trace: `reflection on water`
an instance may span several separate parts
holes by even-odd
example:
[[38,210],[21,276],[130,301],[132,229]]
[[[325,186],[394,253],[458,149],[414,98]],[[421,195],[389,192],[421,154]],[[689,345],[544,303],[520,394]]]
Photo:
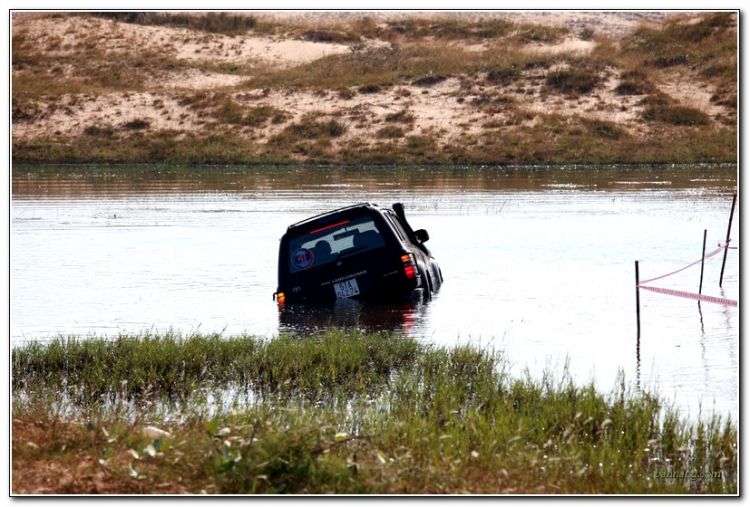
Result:
[[414,324],[418,319],[423,306],[430,302],[414,302],[392,303],[362,301],[347,299],[342,299],[330,304],[323,304],[319,305],[286,303],[279,308],[279,331],[284,332],[298,334],[314,333],[331,326],[358,329],[370,332],[396,332],[411,335],[414,330]]
[[[641,336],[636,335],[634,261],[639,260],[642,280],[665,274],[698,259],[705,229],[710,247],[725,240],[731,197],[737,187],[737,167],[589,168],[326,168],[322,167],[184,168],[155,166],[117,167],[12,167],[11,246],[11,343],[47,339],[58,334],[95,335],[157,331],[248,333],[272,337],[280,332],[302,333],[332,324],[402,332],[419,340],[447,346],[468,342],[504,351],[516,372],[566,368],[582,383],[593,378],[605,392],[613,388],[619,371],[630,381],[658,391],[689,412],[716,410],[737,415],[739,364],[739,310],[651,293],[641,293]],[[290,224],[321,212],[364,200],[386,205],[403,201],[412,226],[430,231],[430,246],[446,277],[439,293],[430,302],[396,306],[345,301],[329,307],[286,307],[280,312],[274,300],[279,239]],[[739,254],[733,249],[728,256],[723,288],[718,287],[721,255],[706,262],[702,293],[737,300],[739,293]],[[699,266],[659,281],[661,287],[698,292]],[[731,237],[738,246],[740,229],[738,204]]]
[[308,199],[340,192],[368,194],[396,189],[434,194],[481,191],[599,190],[603,191],[670,188],[689,189],[722,188],[732,181],[736,172],[733,167],[690,166],[650,168],[608,166],[592,169],[588,167],[520,167],[512,168],[462,167],[428,167],[422,168],[362,167],[232,167],[116,166],[56,166],[34,167],[16,165],[13,169],[12,188],[13,198],[40,197],[82,198],[107,196],[112,198],[149,194],[184,194],[214,192],[242,193],[247,199],[271,194],[279,198],[284,195],[299,196],[302,192]]

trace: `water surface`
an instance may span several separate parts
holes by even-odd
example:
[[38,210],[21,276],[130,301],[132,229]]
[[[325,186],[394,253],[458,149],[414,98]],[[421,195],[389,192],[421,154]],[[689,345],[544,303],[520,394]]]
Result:
[[[578,382],[593,379],[604,392],[614,387],[620,371],[632,385],[645,386],[675,400],[679,408],[694,415],[700,410],[738,414],[739,309],[641,291],[641,337],[636,334],[634,260],[640,260],[641,278],[651,278],[675,270],[700,258],[704,229],[708,231],[708,251],[725,240],[732,195],[737,188],[735,167],[601,168],[296,168],[30,167],[14,166],[12,178],[11,241],[11,344],[49,339],[58,335],[108,336],[154,331],[248,333],[272,337],[281,331],[302,333],[330,324],[399,331],[423,341],[447,346],[469,342],[505,351],[516,373],[570,372]],[[430,246],[444,273],[445,283],[432,302],[408,305],[377,305],[346,301],[333,307],[292,309],[280,314],[274,300],[278,241],[288,225],[320,212],[362,201],[386,205],[403,201],[413,227],[430,231]],[[718,285],[722,256],[708,260],[705,267],[702,293],[737,300],[739,295],[739,251],[729,250],[722,289]],[[699,265],[653,284],[697,293],[700,274]],[[733,243],[739,244],[739,205],[733,221]]]

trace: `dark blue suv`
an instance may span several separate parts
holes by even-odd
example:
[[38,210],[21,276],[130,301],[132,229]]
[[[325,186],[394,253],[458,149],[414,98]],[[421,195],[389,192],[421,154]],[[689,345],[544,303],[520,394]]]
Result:
[[414,231],[406,220],[403,204],[397,203],[390,208],[383,208],[371,203],[363,203],[321,214],[289,226],[280,243],[278,270],[278,288],[274,296],[280,304],[293,301],[324,302],[345,298],[394,300],[416,298],[429,299],[442,283],[443,277],[437,262],[424,244],[430,238],[426,230]]

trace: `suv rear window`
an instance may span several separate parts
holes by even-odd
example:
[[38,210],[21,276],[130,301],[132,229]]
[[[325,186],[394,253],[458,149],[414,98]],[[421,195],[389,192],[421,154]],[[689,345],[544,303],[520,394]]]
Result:
[[289,242],[290,252],[290,274],[327,264],[341,258],[354,254],[369,251],[385,245],[385,240],[371,217],[367,216],[349,220],[343,221],[317,229],[305,234],[291,237]]

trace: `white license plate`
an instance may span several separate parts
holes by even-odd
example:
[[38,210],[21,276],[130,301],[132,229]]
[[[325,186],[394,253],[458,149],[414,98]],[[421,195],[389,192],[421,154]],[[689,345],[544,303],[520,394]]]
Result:
[[333,285],[337,298],[347,298],[361,294],[356,280],[357,279],[353,278],[344,282],[336,283]]

